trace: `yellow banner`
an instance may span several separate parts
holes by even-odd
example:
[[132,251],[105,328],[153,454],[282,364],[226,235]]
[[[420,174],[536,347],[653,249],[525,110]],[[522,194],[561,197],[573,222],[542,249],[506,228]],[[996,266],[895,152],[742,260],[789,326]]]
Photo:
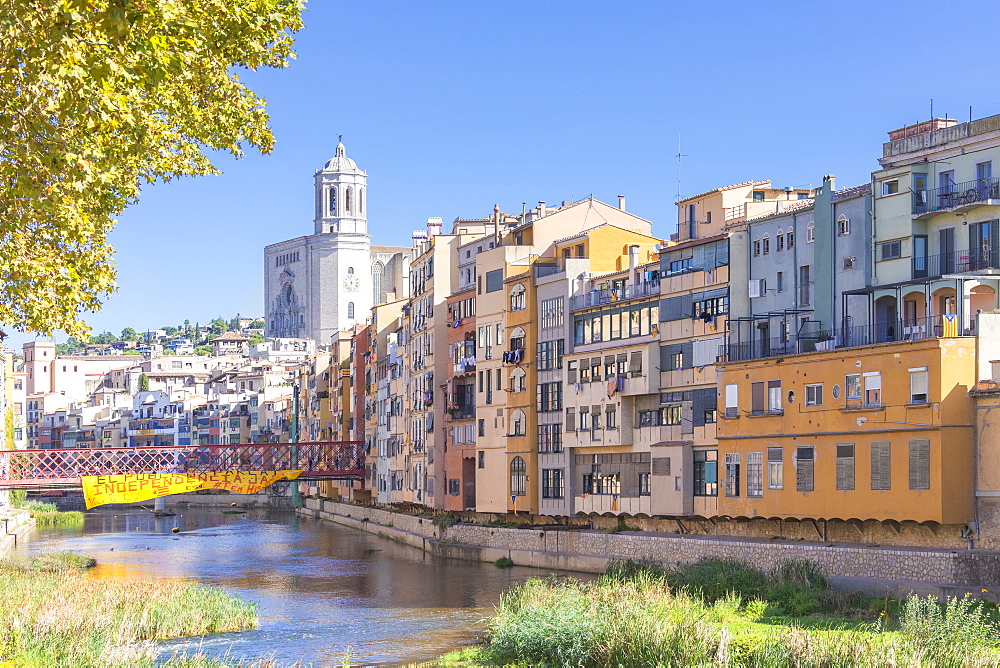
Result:
[[95,476],[82,476],[81,478],[87,509],[106,504],[139,502],[162,496],[185,493],[203,489],[221,489],[243,494],[253,494],[282,479],[294,480],[301,474],[301,470],[278,470],[274,471],[234,471],[196,474],[172,473]]

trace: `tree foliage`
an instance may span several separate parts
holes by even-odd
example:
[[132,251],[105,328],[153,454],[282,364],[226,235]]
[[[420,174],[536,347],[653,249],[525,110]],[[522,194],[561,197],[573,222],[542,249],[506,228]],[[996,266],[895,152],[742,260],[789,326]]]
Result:
[[149,378],[145,373],[141,373],[138,379],[138,388],[140,392],[149,391]]
[[125,327],[122,331],[120,336],[122,341],[134,341],[138,340],[138,334],[134,328],[130,327]]
[[0,321],[49,335],[58,328],[82,340],[88,332],[80,314],[97,309],[115,288],[112,249],[106,240],[118,214],[137,199],[141,185],[174,178],[217,173],[204,150],[224,151],[239,157],[247,145],[267,154],[274,146],[263,101],[240,80],[237,70],[287,66],[292,54],[292,34],[301,27],[301,0],[0,0]]

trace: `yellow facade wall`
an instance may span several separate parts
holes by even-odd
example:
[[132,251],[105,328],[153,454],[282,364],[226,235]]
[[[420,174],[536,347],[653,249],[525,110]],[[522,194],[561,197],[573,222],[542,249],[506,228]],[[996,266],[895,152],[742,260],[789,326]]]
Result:
[[[973,410],[968,392],[975,383],[975,339],[951,338],[898,343],[875,347],[811,353],[807,355],[725,364],[719,373],[719,514],[729,516],[913,521],[961,524],[973,515]],[[881,381],[881,407],[863,405],[865,400],[848,400],[846,375],[879,372]],[[929,445],[928,489],[911,489],[910,471],[911,443],[926,440]],[[890,442],[890,489],[872,489],[872,443]],[[798,491],[796,450],[805,446],[813,446],[813,491]],[[853,489],[838,489],[838,446],[854,444]],[[927,368],[929,393],[925,402],[911,402],[911,369]],[[748,496],[749,454],[761,453],[762,480],[760,496]],[[770,489],[768,447],[782,449],[782,489]],[[726,486],[726,454],[739,454],[739,496]],[[775,415],[768,404],[767,383],[780,382],[781,412]],[[736,385],[738,417],[726,417],[727,386]],[[822,385],[822,405],[807,405],[807,385]],[[753,399],[752,383],[764,383],[764,410]]]

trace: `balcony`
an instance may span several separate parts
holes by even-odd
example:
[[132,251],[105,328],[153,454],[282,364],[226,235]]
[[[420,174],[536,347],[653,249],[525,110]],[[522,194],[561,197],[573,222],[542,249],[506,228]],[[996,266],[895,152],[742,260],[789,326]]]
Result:
[[928,191],[913,191],[913,214],[915,218],[930,216],[942,211],[957,212],[985,205],[1000,204],[1000,179],[994,178],[985,179],[954,184],[947,187]]
[[913,278],[927,278],[956,273],[963,273],[995,269],[1000,269],[1000,248],[985,248],[977,252],[962,250],[923,257],[913,257],[912,262],[912,272]]
[[475,418],[476,414],[475,404],[460,404],[450,407],[448,410],[450,417],[454,420]]
[[660,291],[659,283],[654,281],[648,281],[623,287],[595,289],[586,294],[571,297],[570,309],[575,310],[643,297],[657,295]]
[[912,341],[935,338],[956,337],[966,335],[956,315],[944,316],[939,315],[927,318],[881,321],[871,325],[844,327],[835,332],[828,330],[812,331],[805,335],[792,336],[785,338],[766,338],[743,342],[729,342],[720,348],[720,360],[732,362],[779,357],[790,355],[864,346],[903,341]]

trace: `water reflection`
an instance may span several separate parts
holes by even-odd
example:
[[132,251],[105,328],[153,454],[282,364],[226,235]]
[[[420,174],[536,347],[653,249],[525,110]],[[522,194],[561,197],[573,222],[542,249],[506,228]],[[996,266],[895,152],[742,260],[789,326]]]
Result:
[[153,518],[149,512],[89,512],[83,529],[38,529],[25,549],[33,552],[67,549],[87,554],[99,561],[92,577],[143,579],[165,578],[195,581],[224,588],[260,604],[261,627],[257,630],[163,643],[165,654],[196,647],[208,653],[247,658],[269,657],[282,664],[298,662],[338,666],[348,647],[355,661],[367,664],[426,660],[475,641],[482,633],[481,621],[497,602],[501,592],[531,576],[545,575],[542,571],[527,568],[497,569],[493,565],[434,558],[414,548],[347,528],[283,513],[265,515],[261,510],[229,515],[217,509],[195,509],[167,518]]

